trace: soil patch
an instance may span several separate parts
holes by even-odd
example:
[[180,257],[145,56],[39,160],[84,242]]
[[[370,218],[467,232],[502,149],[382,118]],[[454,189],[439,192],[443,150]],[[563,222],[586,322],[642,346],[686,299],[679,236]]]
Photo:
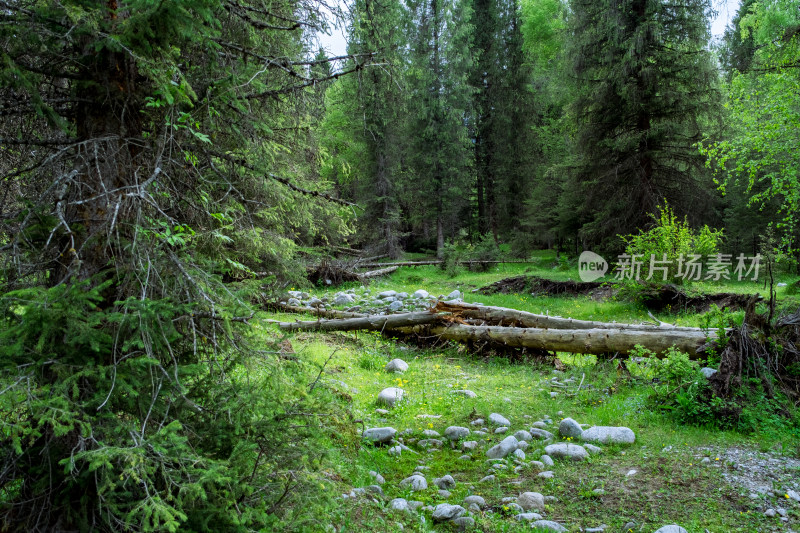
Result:
[[518,276],[516,277],[507,278],[483,287],[479,289],[480,294],[511,293],[531,293],[534,295],[584,295],[589,294],[605,284],[601,282],[579,282],[570,280],[566,281],[556,281],[534,276]]

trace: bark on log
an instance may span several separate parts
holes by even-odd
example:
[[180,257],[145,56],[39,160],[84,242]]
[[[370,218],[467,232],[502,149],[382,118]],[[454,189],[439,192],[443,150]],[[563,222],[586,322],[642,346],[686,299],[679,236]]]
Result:
[[367,272],[360,274],[358,274],[361,279],[367,279],[381,276],[386,275],[395,271],[400,267],[395,266],[391,266],[393,267],[384,268]]
[[283,330],[292,331],[348,331],[357,330],[388,331],[395,330],[399,328],[430,324],[441,320],[442,315],[426,311],[406,313],[391,315],[376,315],[352,318],[288,323],[282,323],[278,326]]
[[273,303],[266,306],[268,308],[273,308],[282,311],[294,313],[306,313],[321,317],[342,319],[351,318],[356,318],[370,316],[365,314],[350,312],[333,309],[317,308],[309,308],[294,306],[282,303]]
[[458,324],[447,326],[424,327],[420,326],[399,329],[399,333],[438,337],[445,340],[483,342],[508,346],[587,354],[598,354],[612,353],[629,354],[636,345],[640,345],[658,354],[662,354],[673,345],[693,358],[701,358],[707,339],[703,332],[671,331],[648,331],[625,329],[597,329],[565,330],[495,326],[474,326]]
[[613,323],[590,321],[536,314],[508,308],[489,306],[481,306],[465,303],[450,303],[439,301],[434,308],[438,311],[452,313],[458,316],[484,320],[491,325],[519,326],[529,328],[572,329],[576,330],[589,329],[604,329],[635,330],[653,332],[673,331],[684,332],[702,332],[703,330],[699,328],[662,325]]

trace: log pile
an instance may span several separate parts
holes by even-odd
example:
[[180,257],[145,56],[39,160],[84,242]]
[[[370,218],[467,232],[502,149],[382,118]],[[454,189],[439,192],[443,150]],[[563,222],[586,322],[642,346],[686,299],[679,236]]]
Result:
[[[280,328],[287,331],[346,331],[361,330],[380,331],[387,335],[438,339],[481,344],[488,346],[522,348],[550,352],[566,352],[602,355],[614,354],[627,355],[639,345],[661,355],[673,346],[695,358],[701,358],[710,339],[715,338],[715,333],[696,328],[671,326],[667,324],[629,324],[588,321],[534,314],[514,309],[459,303],[438,302],[428,311],[387,315],[366,315],[330,310],[317,310],[318,320],[280,323]],[[285,311],[308,311],[304,309],[280,306]]]

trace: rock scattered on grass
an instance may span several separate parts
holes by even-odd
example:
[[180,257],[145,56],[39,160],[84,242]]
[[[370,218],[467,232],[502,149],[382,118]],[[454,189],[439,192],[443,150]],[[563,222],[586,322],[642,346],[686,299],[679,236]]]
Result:
[[673,524],[671,525],[666,525],[658,529],[653,533],[688,533],[687,530],[680,526]]
[[385,367],[385,371],[390,372],[397,372],[401,373],[406,371],[409,369],[409,365],[403,360],[398,358],[395,358],[388,362]]
[[509,420],[503,416],[497,413],[491,413],[489,416],[489,422],[494,425],[499,426],[510,426],[511,424]]
[[474,504],[481,508],[485,507],[486,503],[484,498],[478,495],[472,495],[465,497],[463,501],[464,505],[470,506],[470,505]]
[[458,440],[466,437],[470,434],[470,430],[468,428],[459,426],[450,426],[446,428],[444,433],[445,437],[452,441]]
[[385,389],[384,389],[379,393],[377,401],[388,406],[390,408],[394,407],[395,405],[403,399],[404,394],[404,390],[400,388],[394,387],[390,387]]
[[556,522],[548,520],[537,520],[530,523],[532,528],[538,528],[543,530],[556,532],[561,533],[567,532],[568,530],[560,524]]
[[470,390],[466,389],[461,389],[452,391],[455,394],[459,394],[467,397],[468,398],[476,398],[477,394],[474,392]]
[[452,520],[459,517],[467,511],[462,507],[458,505],[443,503],[435,507],[432,517],[435,522],[442,522]]
[[412,491],[419,491],[427,489],[428,485],[426,479],[422,475],[416,474],[404,479],[400,482],[400,486],[404,488],[410,487]]
[[557,443],[546,446],[545,450],[546,454],[551,457],[568,459],[576,461],[581,461],[586,459],[589,455],[585,448],[579,445],[566,443]]
[[433,484],[440,488],[445,490],[450,489],[456,486],[456,482],[451,475],[446,475],[440,478],[436,478],[433,480]]
[[539,511],[544,511],[545,507],[544,498],[542,494],[537,492],[523,492],[516,498],[516,503],[526,511],[533,509]]
[[591,442],[606,444],[606,443],[617,444],[633,444],[635,441],[635,434],[630,428],[624,427],[594,426],[582,432],[580,436],[581,440]]
[[365,430],[363,434],[364,438],[374,443],[388,443],[393,439],[397,432],[396,428],[390,427],[381,427],[379,428],[370,428]]
[[559,425],[559,434],[563,437],[578,438],[582,435],[583,431],[580,425],[576,421],[571,418],[564,418]]
[[489,449],[486,453],[487,457],[491,459],[502,459],[515,451],[518,446],[518,441],[513,435],[505,438],[498,444]]

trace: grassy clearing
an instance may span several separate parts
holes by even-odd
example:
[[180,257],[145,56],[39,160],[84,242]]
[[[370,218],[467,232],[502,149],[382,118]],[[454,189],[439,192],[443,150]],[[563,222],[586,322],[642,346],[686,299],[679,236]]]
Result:
[[[386,480],[383,502],[338,500],[322,522],[334,524],[337,531],[416,531],[447,530],[447,526],[431,524],[430,512],[398,513],[384,507],[391,498],[402,497],[432,505],[443,502],[460,504],[469,493],[483,496],[492,512],[473,515],[480,531],[531,531],[528,526],[516,522],[504,508],[502,500],[528,490],[559,498],[547,506],[547,518],[561,521],[572,531],[605,523],[615,531],[634,519],[642,531],[653,531],[664,524],[678,523],[692,533],[708,531],[762,531],[781,530],[778,520],[764,516],[764,501],[752,499],[723,479],[722,472],[733,467],[711,454],[708,463],[701,463],[708,450],[738,446],[800,456],[800,429],[796,426],[770,426],[749,435],[709,428],[679,425],[648,402],[649,381],[619,371],[616,362],[598,362],[594,356],[562,355],[569,369],[558,377],[560,381],[575,379],[568,390],[552,389],[547,381],[554,376],[553,367],[534,360],[514,363],[488,354],[474,354],[452,344],[435,349],[421,349],[370,333],[299,334],[289,338],[299,358],[316,369],[326,365],[322,379],[341,392],[354,419],[363,421],[363,427],[391,426],[400,431],[410,430],[403,440],[417,452],[390,458],[385,448],[362,445],[358,436],[362,424],[355,422],[353,432],[333,437],[332,464],[327,474],[329,490],[342,493],[372,484],[371,469],[380,472]],[[515,474],[513,461],[506,461],[509,469],[497,472],[497,483],[477,483],[489,470],[484,451],[507,435],[487,435],[471,461],[458,460],[463,452],[445,445],[441,451],[425,451],[415,444],[427,429],[442,433],[450,425],[470,426],[471,420],[498,411],[512,422],[510,435],[549,415],[557,425],[563,415],[591,425],[623,425],[634,429],[638,441],[628,448],[606,447],[604,453],[578,465],[556,461],[553,479],[540,478],[532,467]],[[470,293],[471,288],[526,272],[525,265],[501,265],[486,273],[467,273],[451,279],[432,266],[401,270],[392,277],[370,285],[371,292],[389,289],[410,292],[423,287],[434,295],[446,294],[456,288],[466,293],[466,300],[584,319],[630,321],[647,320],[646,311],[626,301],[597,302],[587,298],[536,298],[514,295],[485,296]],[[407,398],[387,415],[377,413],[376,397],[383,388],[401,385]],[[428,490],[412,493],[397,485],[420,465],[427,466]],[[458,481],[449,498],[442,500],[431,480],[449,473]],[[382,367],[395,356],[404,359],[411,367],[404,375],[386,373]],[[704,317],[696,314],[677,317],[680,323],[700,325]],[[786,505],[792,525],[800,519],[800,505]],[[526,452],[528,461],[538,458],[543,449],[534,443]],[[545,255],[539,268],[527,272],[545,276],[549,259]],[[452,392],[465,387],[479,395],[473,400]],[[270,339],[281,336],[273,324],[262,328]],[[296,319],[297,315],[269,314],[267,318]],[[555,272],[550,278],[568,279],[571,273]],[[742,292],[756,289],[743,284],[735,287]],[[591,492],[598,488],[606,491],[600,497]],[[579,381],[583,380],[583,389],[575,394]],[[424,418],[420,415],[436,415],[442,418]]]

